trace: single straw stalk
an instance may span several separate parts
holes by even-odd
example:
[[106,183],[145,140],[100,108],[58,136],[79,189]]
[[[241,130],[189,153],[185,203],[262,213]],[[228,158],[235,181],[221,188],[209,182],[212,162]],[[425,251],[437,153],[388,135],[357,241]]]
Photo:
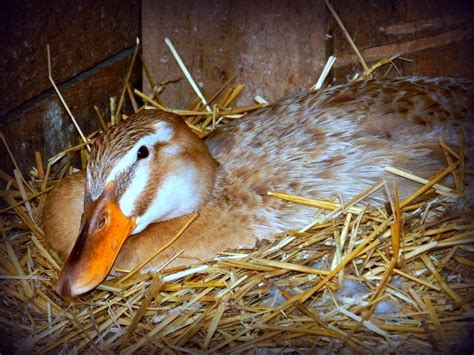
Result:
[[212,112],[212,110],[209,106],[207,102],[197,85],[193,79],[190,73],[176,50],[174,46],[169,38],[165,38],[165,42],[169,48],[178,64],[183,73],[193,89],[198,97],[199,97],[205,107],[206,107],[207,111]]
[[[123,86],[115,112],[115,115],[112,121],[117,123],[120,119],[121,111],[124,103],[125,95],[128,87],[128,93],[130,94],[129,81],[135,64],[136,58],[140,48],[140,41],[138,37],[136,39],[136,43],[131,62],[130,63],[125,77]],[[130,95],[131,101],[133,96],[134,95]],[[132,106],[134,102],[132,101]]]
[[47,50],[48,72],[48,77],[53,87],[59,98],[65,109],[72,121],[81,138],[86,145],[87,150],[90,151],[90,147],[87,140],[72,113],[69,108],[60,91],[56,85],[52,77],[52,71],[50,53],[50,48],[48,44],[47,46]]

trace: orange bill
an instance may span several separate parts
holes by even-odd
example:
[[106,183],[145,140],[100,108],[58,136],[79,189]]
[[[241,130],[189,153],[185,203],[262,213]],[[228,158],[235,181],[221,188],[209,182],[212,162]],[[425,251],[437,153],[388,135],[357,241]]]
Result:
[[61,272],[56,285],[56,292],[64,298],[77,296],[93,289],[105,279],[112,267],[123,244],[135,227],[135,217],[126,217],[121,210],[114,189],[114,183],[110,182],[100,197],[85,208],[81,230],[74,246]]

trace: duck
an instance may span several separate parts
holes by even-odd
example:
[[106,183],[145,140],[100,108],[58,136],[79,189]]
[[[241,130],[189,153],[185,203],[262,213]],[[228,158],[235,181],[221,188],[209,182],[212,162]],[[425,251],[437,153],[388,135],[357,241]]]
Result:
[[[383,170],[388,165],[414,172],[427,179],[446,165],[444,153],[437,141],[441,135],[453,148],[460,145],[460,130],[464,131],[466,165],[473,153],[474,81],[465,79],[414,77],[371,79],[290,95],[266,107],[217,128],[206,139],[200,139],[180,116],[158,110],[142,110],[113,126],[95,140],[86,169],[62,180],[48,195],[45,202],[43,218],[46,242],[66,260],[56,283],[56,292],[63,297],[75,297],[94,289],[115,269],[133,269],[171,240],[196,211],[198,216],[174,243],[148,263],[147,270],[157,269],[173,258],[173,265],[187,265],[208,259],[227,249],[252,247],[258,241],[314,221],[315,209],[269,196],[269,190],[322,199],[336,197],[347,200],[383,178],[395,178]],[[399,184],[399,195],[406,196],[420,187],[403,179]],[[467,176],[464,182],[472,187],[472,176]]]

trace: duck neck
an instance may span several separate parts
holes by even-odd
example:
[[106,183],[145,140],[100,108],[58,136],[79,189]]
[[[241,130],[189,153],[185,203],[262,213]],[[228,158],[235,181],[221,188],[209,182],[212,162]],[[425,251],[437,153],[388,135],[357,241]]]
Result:
[[199,203],[198,209],[208,202],[210,198],[214,195],[216,184],[217,177],[220,167],[218,163],[214,160],[206,149],[205,153],[201,155],[198,162],[196,162],[198,168],[196,174],[198,178],[197,184],[194,184],[194,191],[198,197]]

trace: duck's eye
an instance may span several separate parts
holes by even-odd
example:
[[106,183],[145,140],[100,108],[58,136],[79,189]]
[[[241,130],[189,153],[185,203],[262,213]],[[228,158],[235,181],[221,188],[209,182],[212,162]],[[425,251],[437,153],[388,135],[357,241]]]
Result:
[[149,155],[149,151],[147,147],[145,146],[141,146],[138,151],[137,154],[137,160],[143,159],[148,157]]

